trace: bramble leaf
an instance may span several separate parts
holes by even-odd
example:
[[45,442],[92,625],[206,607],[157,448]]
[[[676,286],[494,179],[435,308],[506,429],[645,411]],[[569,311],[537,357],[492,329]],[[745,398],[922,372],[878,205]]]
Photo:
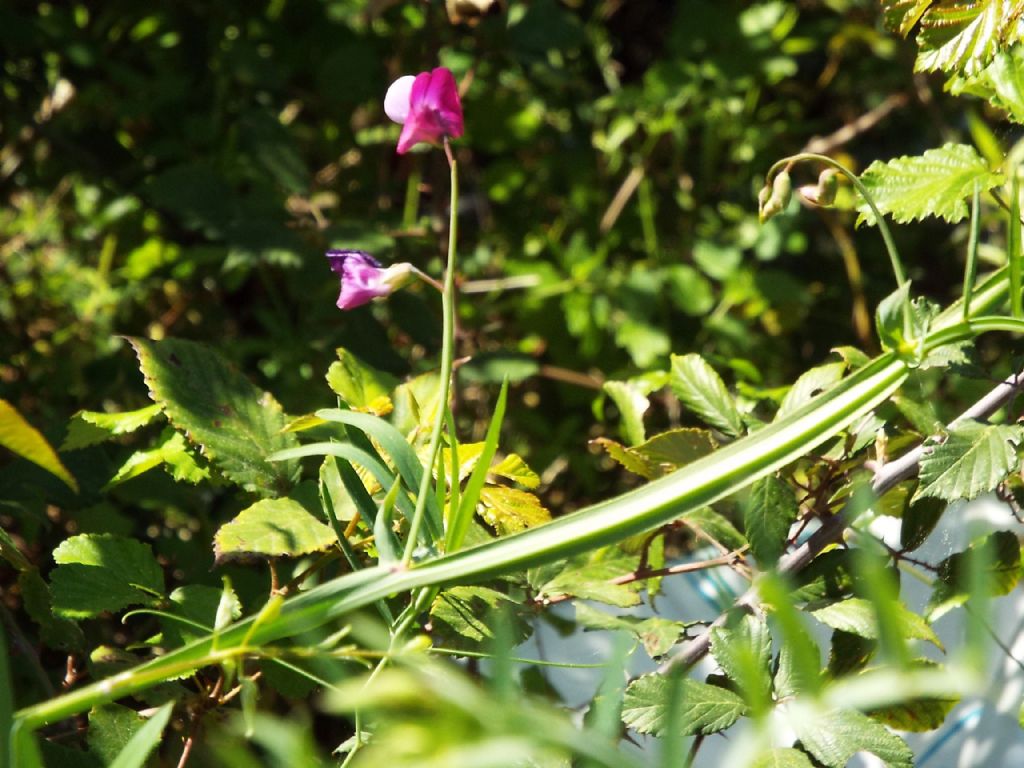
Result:
[[284,556],[293,557],[329,549],[338,540],[332,528],[318,520],[296,501],[290,498],[262,499],[241,512],[231,521],[220,528],[214,538],[214,549],[218,563],[230,558],[254,555],[269,557]]
[[[740,696],[729,690],[683,677],[681,682],[679,722],[670,725],[684,735],[707,734],[718,732],[731,726],[743,715],[747,713],[747,705]],[[669,680],[665,675],[644,675],[630,683],[625,692],[622,709],[622,721],[637,733],[660,735],[670,726],[666,721],[668,713]]]
[[162,410],[159,404],[155,403],[138,410],[114,413],[83,411],[76,412],[69,423],[66,436],[61,446],[62,451],[75,450],[99,443],[121,435],[128,434],[150,424],[161,415]]
[[[858,598],[851,598],[827,606],[811,612],[816,619],[831,628],[873,640],[879,638],[879,630],[875,607],[869,600]],[[890,609],[897,612],[902,637],[927,640],[942,650],[942,645],[932,629],[924,619],[901,603],[893,603]]]
[[503,486],[488,485],[480,490],[478,513],[499,535],[507,535],[548,522],[552,519],[550,513],[535,495],[529,492]]
[[990,425],[975,421],[968,421],[950,430],[944,442],[933,446],[920,462],[920,484],[914,500],[924,497],[934,497],[950,501],[964,499],[968,500],[995,488],[1017,464],[1015,447],[1024,437],[1024,428],[1017,425]]
[[52,554],[58,566],[49,576],[55,615],[69,618],[87,618],[106,611],[117,611],[131,604],[150,604],[163,594],[164,586],[163,572],[148,545],[133,539],[107,534],[83,534],[66,539]]
[[744,515],[744,530],[754,556],[762,569],[772,567],[784,551],[790,528],[797,518],[799,511],[799,506],[794,492],[786,482],[774,476],[769,476],[758,481],[752,486],[751,493]]
[[[969,214],[966,199],[971,196],[976,185],[982,193],[1004,183],[1002,174],[991,171],[983,158],[969,145],[947,144],[940,148],[928,150],[919,156],[904,156],[887,162],[875,161],[862,174],[861,179],[882,214],[889,214],[896,222],[907,223],[931,216],[937,216],[951,223],[959,222]],[[867,204],[862,201],[858,207],[860,214],[858,223],[875,224],[874,216]]]
[[337,348],[337,353],[339,360],[331,364],[326,375],[327,382],[331,389],[353,410],[370,413],[376,416],[387,416],[394,408],[390,395],[398,384],[398,380],[389,374],[379,371],[364,363],[351,353],[343,348]]
[[232,368],[213,350],[193,342],[171,339],[157,342],[139,338],[131,338],[151,397],[162,407],[170,422],[201,448],[203,455],[217,466],[224,475],[247,490],[266,496],[282,495],[296,481],[299,467],[296,461],[266,462],[265,457],[272,453],[298,446],[295,434],[283,432],[288,423],[280,406],[269,393],[263,393],[247,379]]
[[929,621],[935,621],[951,609],[966,602],[969,596],[970,557],[981,557],[981,575],[984,580],[984,589],[990,595],[1006,595],[1015,587],[1020,579],[1022,570],[1020,544],[1015,534],[1009,531],[998,531],[971,545],[966,551],[953,554],[939,564],[937,582],[924,612]]
[[810,760],[804,752],[793,748],[778,748],[761,754],[750,764],[748,768],[814,768]]
[[628,615],[614,616],[583,602],[578,602],[576,606],[576,622],[586,629],[594,630],[625,631],[633,635],[640,640],[649,656],[656,658],[668,652],[684,633],[687,625],[682,622],[672,621],[658,616],[646,618]]
[[504,593],[486,587],[470,586],[458,586],[441,591],[434,600],[430,610],[433,632],[437,634],[445,647],[457,649],[478,649],[481,643],[494,640],[495,636],[492,620],[496,612],[504,610],[511,619],[507,624],[511,632],[510,640],[517,645],[530,635],[530,626],[516,609],[521,605]]
[[833,710],[824,712],[809,710],[801,717],[792,718],[792,722],[802,746],[827,768],[844,768],[855,753],[863,751],[873,754],[891,768],[913,768],[913,753],[904,741],[881,724],[859,712],[851,710]]
[[673,391],[684,405],[708,424],[731,436],[738,436],[744,432],[743,421],[733,399],[719,375],[700,355],[690,354],[683,356],[673,355],[671,359],[671,370],[670,383]]

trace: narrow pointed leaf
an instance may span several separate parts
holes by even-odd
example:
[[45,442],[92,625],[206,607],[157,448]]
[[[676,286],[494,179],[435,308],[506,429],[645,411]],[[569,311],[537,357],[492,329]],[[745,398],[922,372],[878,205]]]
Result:
[[60,479],[70,488],[77,493],[78,487],[76,480],[69,472],[44,436],[37,430],[7,401],[0,399],[0,445],[20,456],[36,464]]

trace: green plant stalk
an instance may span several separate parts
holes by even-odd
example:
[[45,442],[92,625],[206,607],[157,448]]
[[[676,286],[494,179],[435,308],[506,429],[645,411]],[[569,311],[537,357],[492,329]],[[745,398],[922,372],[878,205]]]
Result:
[[[447,261],[442,294],[442,345],[439,393],[437,411],[432,429],[424,473],[418,490],[414,512],[402,560],[403,567],[411,563],[425,512],[427,498],[445,423],[445,415],[450,395],[454,354],[454,344],[456,300],[454,280],[457,242],[458,180],[457,162],[451,157],[450,162],[450,216]],[[443,473],[436,482],[444,482]]]
[[970,317],[970,305],[977,275],[978,249],[980,233],[980,192],[977,182],[974,187],[972,198],[972,209],[963,288],[963,309],[962,320],[967,321]]
[[[34,729],[208,665],[215,640],[219,649],[244,654],[246,645],[269,643],[322,625],[389,595],[421,588],[472,582],[569,557],[657,527],[733,493],[802,456],[885,401],[909,375],[909,364],[891,352],[881,355],[783,419],[708,456],[636,490],[560,518],[548,524],[404,569],[391,570],[378,566],[348,574],[285,600],[278,615],[253,627],[259,617],[250,617],[222,630],[216,637],[206,637],[137,667],[56,698],[22,709],[16,714],[15,727]],[[926,348],[958,341],[980,332],[1009,329],[1024,331],[1024,323],[1010,318],[980,318],[960,324],[962,309],[958,300],[932,322],[936,330],[925,343]],[[971,308],[981,313],[1006,302],[1007,296],[1007,271],[1004,267],[977,287]]]
[[[853,173],[840,163],[828,156],[814,153],[800,153],[780,160],[771,167],[767,175],[769,181],[780,168],[805,160],[819,162],[835,169],[849,179],[871,210],[884,242],[898,289],[903,287],[907,280],[901,259],[888,225],[863,182]],[[902,308],[905,334],[909,334],[911,326],[911,311],[909,294],[904,300]]]
[[1014,171],[1011,189],[1010,213],[1008,224],[1008,256],[1011,314],[1015,317],[1024,317],[1024,297],[1022,297],[1022,272],[1024,272],[1024,256],[1021,241],[1020,204],[1019,175]]

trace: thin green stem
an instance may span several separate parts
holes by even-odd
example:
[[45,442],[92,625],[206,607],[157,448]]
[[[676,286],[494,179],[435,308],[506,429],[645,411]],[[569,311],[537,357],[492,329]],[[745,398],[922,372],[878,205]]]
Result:
[[[440,382],[438,404],[430,439],[425,468],[418,490],[414,512],[401,564],[406,567],[411,563],[425,512],[427,499],[445,422],[445,414],[450,394],[454,353],[455,313],[456,302],[454,278],[456,261],[457,232],[458,192],[457,162],[450,155],[450,214],[447,262],[442,293],[442,308],[443,316]],[[442,476],[437,482],[443,482]]]
[[962,317],[965,322],[970,319],[970,306],[977,274],[977,259],[980,229],[980,188],[975,182],[972,199],[972,214],[965,269],[963,296],[963,311]]
[[[898,288],[902,288],[907,281],[901,258],[888,226],[883,216],[866,187],[856,175],[831,157],[813,153],[800,153],[781,160],[774,164],[769,171],[767,177],[769,182],[779,169],[800,161],[816,161],[832,167],[848,178],[871,210],[884,242]],[[903,312],[905,332],[909,333],[911,326],[911,312],[909,294],[903,300]]]

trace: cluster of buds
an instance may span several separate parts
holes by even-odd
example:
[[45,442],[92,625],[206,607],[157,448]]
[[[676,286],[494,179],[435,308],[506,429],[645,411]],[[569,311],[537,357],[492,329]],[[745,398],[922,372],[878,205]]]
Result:
[[[764,223],[787,208],[792,197],[792,182],[788,171],[783,170],[776,174],[770,184],[766,183],[759,195],[759,219]],[[821,172],[816,184],[802,185],[798,190],[800,197],[808,204],[819,207],[826,207],[834,204],[838,189],[839,174],[835,169],[829,168]]]

